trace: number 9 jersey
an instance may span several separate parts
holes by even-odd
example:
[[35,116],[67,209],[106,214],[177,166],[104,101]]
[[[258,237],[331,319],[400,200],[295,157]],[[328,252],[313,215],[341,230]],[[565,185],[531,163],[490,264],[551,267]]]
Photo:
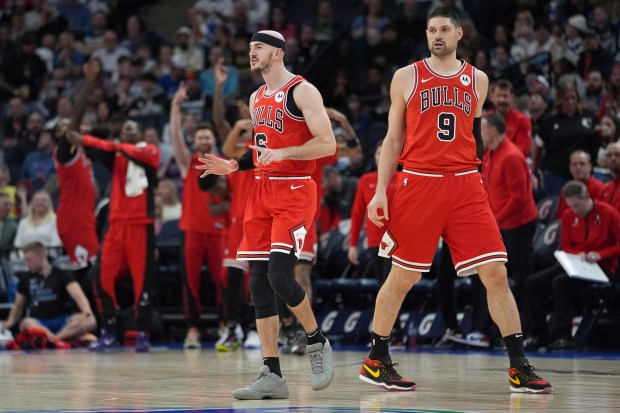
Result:
[[[306,80],[300,76],[295,76],[285,85],[273,93],[268,95],[266,89],[266,85],[261,86],[256,93],[253,104],[253,111],[254,145],[273,149],[300,146],[313,138],[300,110],[295,103],[293,96],[293,89]],[[316,160],[285,160],[260,167],[255,171],[267,171],[295,175],[311,175],[315,168]],[[254,152],[254,164],[257,164],[258,151]]]
[[415,79],[413,89],[407,101],[406,114],[406,136],[400,162],[406,169],[414,171],[459,171],[475,169],[480,162],[476,155],[476,145],[472,130],[478,99],[475,82],[475,67],[465,62],[456,74],[449,76],[443,76],[433,71],[425,59],[413,64]]

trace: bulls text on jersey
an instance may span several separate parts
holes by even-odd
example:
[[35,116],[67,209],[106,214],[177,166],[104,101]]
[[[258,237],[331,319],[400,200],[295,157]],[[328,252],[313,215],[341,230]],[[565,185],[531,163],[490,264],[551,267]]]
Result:
[[462,91],[457,87],[453,87],[452,93],[450,93],[450,86],[438,86],[423,90],[419,94],[421,101],[421,112],[423,113],[431,107],[448,106],[453,106],[463,111],[468,115],[470,115],[472,107],[472,95],[466,91]]
[[280,108],[276,108],[274,113],[274,106],[263,106],[254,107],[254,119],[253,126],[262,126],[264,125],[275,130],[280,133],[283,133],[284,123],[283,119],[284,117],[284,111]]

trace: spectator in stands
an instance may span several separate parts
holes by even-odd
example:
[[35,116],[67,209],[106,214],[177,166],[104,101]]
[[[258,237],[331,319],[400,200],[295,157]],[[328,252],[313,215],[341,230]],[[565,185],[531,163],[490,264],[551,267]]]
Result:
[[563,55],[574,65],[576,66],[580,55],[583,50],[583,43],[582,36],[586,33],[590,31],[590,29],[587,24],[586,19],[583,15],[574,15],[569,18],[564,26],[564,31],[562,41],[565,48]]
[[617,50],[616,40],[617,32],[617,23],[612,22],[611,16],[605,6],[601,4],[599,4],[594,7],[592,14],[593,19],[592,30],[599,36],[601,47],[613,55]]
[[45,124],[45,129],[54,129],[58,124],[61,119],[68,119],[72,117],[73,111],[73,104],[70,98],[66,96],[62,96],[57,99],[55,109],[55,116],[47,121]]
[[17,215],[17,198],[16,194],[17,190],[15,186],[10,184],[10,172],[8,166],[4,163],[0,161],[0,193],[6,194],[9,198],[10,203],[10,207],[9,216],[14,219]]
[[[17,232],[14,241],[14,248],[22,248],[29,243],[37,241],[48,247],[61,247],[62,243],[57,230],[56,215],[53,208],[50,194],[46,190],[41,190],[34,193],[25,215],[19,222]],[[22,199],[26,196],[24,192],[20,192],[19,195]]]
[[192,31],[188,26],[183,26],[176,30],[176,45],[173,50],[173,54],[172,58],[177,57],[180,66],[184,67],[185,70],[190,71],[201,71],[204,67],[204,53],[199,47],[194,44]]
[[24,26],[27,31],[36,31],[51,20],[57,14],[57,10],[45,0],[32,0],[31,8],[24,13]]
[[548,114],[549,105],[545,99],[545,96],[537,92],[536,92],[529,94],[528,109],[527,110],[532,127],[532,131],[531,136],[535,138],[538,134],[540,125],[545,116]]
[[309,62],[315,57],[320,46],[320,44],[316,40],[316,36],[315,23],[309,20],[304,22],[299,25],[299,37],[298,35],[299,53],[300,57],[302,58],[304,62]]
[[17,230],[17,223],[10,216],[13,204],[9,195],[0,189],[0,258],[5,259],[9,259],[9,253],[13,248],[15,238]]
[[232,20],[236,30],[233,32],[236,34],[240,34],[246,36],[250,33],[256,32],[259,28],[267,24],[270,12],[270,0],[246,0],[244,1],[236,1],[233,7],[234,11]]
[[87,5],[81,3],[77,0],[63,0],[56,6],[61,15],[66,18],[69,24],[69,28],[76,34],[83,35],[91,31],[91,12]]
[[21,170],[20,179],[23,183],[27,183],[32,191],[36,191],[44,187],[48,180],[56,174],[56,169],[53,161],[52,154],[54,147],[53,131],[46,129],[39,136],[37,142],[37,149],[27,155]]
[[161,220],[162,224],[169,221],[178,220],[181,218],[182,207],[179,198],[179,190],[176,184],[173,180],[167,178],[159,181],[156,193],[157,198],[156,199],[161,209]]
[[562,56],[562,47],[557,41],[555,36],[552,36],[552,26],[550,21],[546,19],[540,19],[534,24],[535,41],[529,44],[526,51],[528,58],[543,53],[550,53],[552,62],[559,60]]
[[496,111],[501,114],[505,122],[505,135],[523,154],[527,158],[529,154],[532,141],[531,126],[531,122],[527,115],[520,112],[513,108],[514,94],[512,83],[506,80],[500,80],[492,85],[490,99],[493,104],[495,109],[492,113]]
[[230,21],[233,15],[233,8],[234,0],[196,0],[195,7],[206,14],[209,18],[211,24],[218,25],[224,24]]
[[600,120],[603,115],[607,115],[618,118],[620,115],[620,63],[616,63],[612,69],[603,99],[598,109],[598,116]]
[[[560,250],[572,254],[577,254],[590,263],[596,262],[613,280],[620,255],[620,213],[603,202],[592,200],[585,185],[578,181],[570,181],[563,187],[563,195],[569,207],[562,216]],[[571,337],[571,330],[573,314],[573,303],[577,293],[585,286],[589,286],[591,282],[570,278],[558,263],[551,268],[530,276],[526,282],[526,306],[530,319],[529,337],[525,340],[526,350],[535,350],[548,345],[551,337],[556,340],[550,346],[554,349],[573,349],[577,346]],[[554,301],[555,330],[551,336],[547,328],[546,317],[546,298],[551,293]]]
[[323,197],[323,206],[328,209],[329,223],[325,228],[332,228],[336,226],[340,220],[350,219],[354,200],[358,184],[358,178],[354,177],[345,177],[341,175],[336,167],[331,165],[326,165],[323,169],[323,183],[325,194]]
[[603,189],[598,199],[599,200],[613,206],[616,210],[620,212],[620,143],[615,142],[608,145],[606,154],[607,164],[614,178],[608,182]]
[[[70,344],[64,341],[78,339],[96,328],[96,321],[88,300],[80,286],[70,273],[51,265],[47,258],[48,254],[46,247],[40,242],[34,241],[24,246],[24,258],[29,272],[19,280],[15,300],[6,321],[0,321],[0,329],[19,327],[19,331],[34,329],[42,329],[48,340],[58,348],[70,348]],[[80,311],[72,314],[70,309],[74,304]]]
[[[161,77],[169,74],[172,70],[173,63],[172,62],[173,50],[171,46],[166,44],[160,45],[159,51],[157,55],[157,61],[154,69],[154,73],[161,78]],[[185,69],[179,59],[178,68],[182,70]]]
[[515,18],[514,29],[512,35],[513,41],[510,48],[510,56],[514,61],[519,62],[523,60],[527,57],[527,52],[535,41],[534,26],[534,20],[530,11],[526,9],[523,9],[518,12]]
[[597,69],[592,69],[588,74],[586,81],[586,93],[583,104],[591,110],[597,112],[602,102],[605,95],[605,83],[601,71]]
[[[208,59],[209,63],[208,68],[200,72],[200,85],[203,95],[213,97],[215,93],[215,82],[214,68],[218,61],[225,58],[225,50],[218,46],[214,46],[209,50]],[[228,70],[228,76],[223,88],[223,92],[225,97],[237,95],[239,88],[239,77],[236,67],[226,64],[226,70]]]
[[606,76],[610,73],[613,63],[613,57],[610,52],[600,46],[600,37],[593,31],[591,30],[583,35],[583,50],[579,57],[577,65],[577,70],[580,77],[585,80],[590,70],[594,69],[598,69]]
[[426,19],[418,6],[418,0],[402,0],[399,6],[400,8],[395,18],[394,23],[397,28],[399,36],[407,50],[414,51],[419,47],[424,45],[426,39],[423,32],[419,27],[426,27]]
[[340,28],[340,24],[336,19],[333,13],[332,0],[319,0],[317,6],[317,11],[315,20],[316,28],[316,34],[315,38],[320,44],[332,41]]
[[157,77],[153,74],[148,72],[143,74],[139,78],[139,88],[136,92],[136,96],[132,102],[127,108],[127,113],[131,118],[139,120],[142,125],[155,127],[159,129],[163,126],[163,121],[168,108],[168,100],[161,86],[159,86]]
[[92,13],[91,22],[91,29],[89,33],[85,33],[83,40],[83,46],[85,51],[91,53],[103,46],[104,38],[105,33],[108,28],[108,18],[106,13],[102,11],[97,11]]
[[288,12],[286,6],[282,4],[274,4],[271,8],[267,25],[265,27],[261,27],[261,29],[265,29],[274,30],[278,32],[283,35],[285,39],[297,36],[297,26],[289,21],[288,16]]
[[44,129],[45,119],[41,112],[33,111],[29,115],[27,120],[25,134],[23,134],[18,144],[18,149],[22,152],[23,156],[26,156],[37,149],[38,139]]
[[26,128],[28,116],[26,106],[24,100],[20,95],[16,95],[9,100],[6,110],[6,118],[3,119],[3,139],[12,139],[19,140],[26,132]]
[[532,170],[537,179],[542,179],[545,192],[549,195],[559,195],[561,188],[571,177],[568,168],[570,155],[574,150],[581,149],[589,153],[591,157],[597,156],[599,144],[593,129],[599,123],[594,113],[586,109],[579,109],[579,97],[575,83],[570,80],[560,79],[556,87],[557,93],[554,114],[543,120],[533,148],[532,159]]
[[91,53],[103,46],[104,42],[103,43],[104,35],[101,36],[101,43],[93,46],[92,49],[85,48],[84,52],[79,49],[76,43],[74,36],[70,31],[66,30],[59,34],[55,50],[55,64],[63,66],[70,74],[80,75],[81,66],[85,63],[86,59],[85,53],[91,52]]
[[94,56],[98,58],[101,61],[105,75],[110,79],[116,82],[119,78],[119,59],[124,56],[130,57],[130,53],[126,48],[122,47],[118,44],[118,35],[113,30],[107,30],[104,35],[104,41],[103,39],[104,46],[94,52]]
[[5,92],[2,101],[6,100],[8,96],[20,96],[28,102],[32,102],[37,100],[47,69],[44,62],[35,52],[37,45],[37,35],[31,32],[24,35],[20,42],[20,46],[12,53],[5,55],[0,66],[0,84]]
[[[577,150],[571,153],[570,158],[569,170],[573,180],[581,182],[586,186],[589,196],[593,199],[598,199],[603,189],[604,185],[602,182],[592,176],[592,164],[590,156],[588,153],[582,150]],[[568,207],[567,203],[562,194],[561,193],[556,214],[556,218],[561,219],[564,212]]]
[[605,183],[613,178],[612,172],[609,168],[607,156],[607,147],[612,143],[618,142],[620,138],[620,119],[606,115],[601,118],[600,124],[597,127],[597,131],[600,135],[602,139],[602,144],[599,150],[597,162],[598,166],[593,168],[594,172],[593,173],[595,177]]
[[373,46],[377,45],[381,39],[381,30],[386,24],[390,23],[390,19],[383,14],[382,5],[382,0],[369,0],[364,6],[362,13],[354,18],[351,27],[351,36],[353,40],[353,46],[354,58],[356,63],[365,61],[368,57],[368,49]]

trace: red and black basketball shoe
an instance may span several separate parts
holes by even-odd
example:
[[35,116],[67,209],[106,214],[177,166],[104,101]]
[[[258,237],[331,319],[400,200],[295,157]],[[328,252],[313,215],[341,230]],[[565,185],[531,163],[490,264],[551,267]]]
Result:
[[537,375],[534,371],[534,367],[525,362],[522,367],[518,369],[516,368],[510,368],[508,372],[511,391],[519,393],[549,393],[553,392],[553,388],[551,384]]
[[366,358],[362,366],[359,378],[363,381],[383,388],[389,391],[414,391],[417,385],[413,382],[402,378],[395,369],[398,365],[397,363],[392,363],[390,359],[382,361]]

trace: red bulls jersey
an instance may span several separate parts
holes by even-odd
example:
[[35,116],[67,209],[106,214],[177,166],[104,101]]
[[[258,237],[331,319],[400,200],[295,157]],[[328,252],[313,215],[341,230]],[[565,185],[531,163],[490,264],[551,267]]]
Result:
[[460,70],[452,76],[442,76],[433,71],[425,59],[414,63],[415,80],[412,92],[407,102],[406,115],[406,133],[404,145],[400,160],[405,169],[416,171],[462,171],[475,169],[480,162],[476,155],[476,145],[472,130],[478,99],[475,87],[475,67],[463,62]]
[[[293,88],[306,80],[300,76],[296,76],[278,90],[268,95],[266,91],[266,84],[259,88],[254,98],[253,109],[254,145],[275,149],[298,146],[302,145],[313,138],[304,119],[293,98]],[[257,171],[268,171],[297,176],[310,175],[315,169],[316,162],[312,160],[285,160],[255,169]],[[254,158],[255,166],[257,163],[258,152],[255,151]]]
[[214,217],[209,210],[208,205],[209,201],[220,202],[221,200],[208,192],[200,189],[199,182],[201,171],[195,167],[202,164],[197,159],[201,156],[193,153],[183,185],[182,210],[182,215],[179,224],[179,228],[184,231],[206,234],[220,234],[226,225],[226,216],[222,216]]

